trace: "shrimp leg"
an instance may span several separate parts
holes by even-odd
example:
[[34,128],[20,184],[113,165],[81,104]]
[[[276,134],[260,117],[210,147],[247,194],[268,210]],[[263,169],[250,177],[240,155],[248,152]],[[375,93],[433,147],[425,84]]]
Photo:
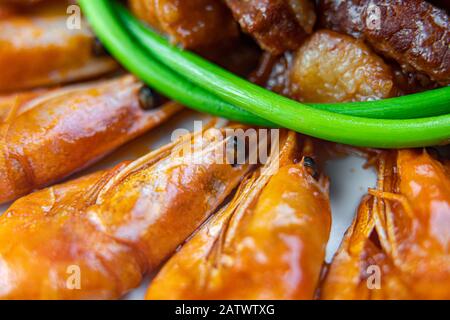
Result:
[[448,249],[450,244],[450,180],[449,167],[430,156],[425,150],[400,150],[382,153],[379,160],[379,179],[377,189],[370,190],[368,195],[364,198],[352,227],[348,231],[340,248],[334,258],[324,282],[321,297],[325,299],[450,299],[450,257]]

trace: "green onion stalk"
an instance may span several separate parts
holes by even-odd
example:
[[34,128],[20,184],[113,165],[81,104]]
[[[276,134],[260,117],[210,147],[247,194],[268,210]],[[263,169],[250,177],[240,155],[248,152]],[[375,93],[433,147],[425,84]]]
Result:
[[418,94],[378,101],[334,104],[303,104],[278,95],[237,76],[192,53],[171,45],[168,41],[134,18],[125,8],[114,1],[100,0],[79,0],[94,30],[107,48],[124,66],[154,88],[171,98],[197,110],[224,117],[229,119],[257,125],[280,126],[322,139],[359,146],[388,148],[417,147],[448,143],[450,139],[449,88],[442,88]]

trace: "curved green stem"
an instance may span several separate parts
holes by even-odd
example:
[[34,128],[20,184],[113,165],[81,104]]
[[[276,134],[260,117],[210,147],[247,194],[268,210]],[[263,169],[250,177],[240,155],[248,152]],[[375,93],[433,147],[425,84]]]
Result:
[[338,113],[357,116],[362,116],[370,118],[385,119],[411,119],[443,115],[450,113],[450,87],[446,87],[418,93],[410,94],[405,96],[373,101],[332,104],[310,104],[315,107],[322,110],[331,111]]
[[[159,60],[192,82],[205,89],[229,103],[287,128],[316,137],[332,141],[362,146],[394,148],[399,147],[416,147],[450,142],[450,115],[410,120],[395,120],[369,119],[338,114],[321,110],[287,99],[250,83],[216,66],[193,54],[169,45],[166,40],[154,33],[138,22],[126,11],[119,7],[115,7],[117,13],[126,25],[129,30],[141,43],[146,48]],[[108,38],[109,43],[105,43],[114,55],[122,44],[120,40],[110,40],[115,37],[117,32],[127,38],[116,19],[111,3],[105,0],[81,0],[80,2],[102,40]],[[133,50],[121,51],[120,60],[132,65],[136,55]],[[181,95],[168,95],[176,100],[184,98]],[[148,76],[141,70],[137,70],[143,79]],[[132,38],[128,35],[128,40],[123,39],[128,46]],[[131,66],[136,70],[144,66]],[[108,37],[105,32],[114,34]],[[147,59],[148,64],[152,59]]]

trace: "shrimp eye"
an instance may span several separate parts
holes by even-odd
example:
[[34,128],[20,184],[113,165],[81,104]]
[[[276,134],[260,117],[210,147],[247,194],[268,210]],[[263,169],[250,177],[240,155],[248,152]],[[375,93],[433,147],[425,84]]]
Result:
[[151,110],[155,108],[158,104],[159,100],[158,95],[154,93],[154,91],[150,88],[146,86],[143,86],[139,91],[138,95],[139,99],[139,104],[141,108],[142,109],[148,111],[146,110]]
[[109,53],[103,45],[101,41],[96,37],[93,40],[92,51],[94,56],[99,57],[109,55]]
[[304,157],[303,160],[303,164],[304,166],[309,172],[314,179],[318,180],[319,176],[317,165],[313,158],[309,157]]

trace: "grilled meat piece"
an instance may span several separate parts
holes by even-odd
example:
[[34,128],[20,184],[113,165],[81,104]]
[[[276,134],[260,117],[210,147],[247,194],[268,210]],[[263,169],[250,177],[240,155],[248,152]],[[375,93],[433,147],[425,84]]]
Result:
[[232,0],[226,0],[226,2],[233,12],[234,16],[239,22],[244,31],[252,35],[263,49],[269,51],[274,54],[279,54],[285,51],[297,49],[301,44],[308,34],[312,32],[316,19],[313,2],[309,0],[256,0],[252,1]]
[[348,36],[325,30],[315,33],[297,52],[291,72],[291,96],[301,101],[314,102],[329,102],[362,101],[381,99],[394,96],[396,92],[392,70],[373,52],[363,43]]
[[363,101],[388,98],[398,94],[393,71],[385,62],[361,41],[329,30],[320,30],[315,33],[294,53],[288,52],[279,57],[270,57],[267,53],[263,60],[261,66],[252,78],[254,82],[278,93],[300,101],[321,103],[336,102]]
[[236,38],[239,34],[238,27],[227,7],[218,0],[130,0],[130,5],[134,13],[140,18],[147,22],[154,28],[161,32],[169,35],[173,42],[180,44],[184,47],[192,49],[193,48],[205,47],[231,39]]
[[401,0],[397,1],[383,0],[351,0],[347,1],[333,0],[321,0],[320,12],[322,12],[321,22],[324,27],[349,34],[357,38],[363,39],[376,50],[384,55],[397,61],[405,71],[415,71],[426,74],[432,79],[443,85],[450,84],[450,22],[445,10],[439,9],[423,0]]

